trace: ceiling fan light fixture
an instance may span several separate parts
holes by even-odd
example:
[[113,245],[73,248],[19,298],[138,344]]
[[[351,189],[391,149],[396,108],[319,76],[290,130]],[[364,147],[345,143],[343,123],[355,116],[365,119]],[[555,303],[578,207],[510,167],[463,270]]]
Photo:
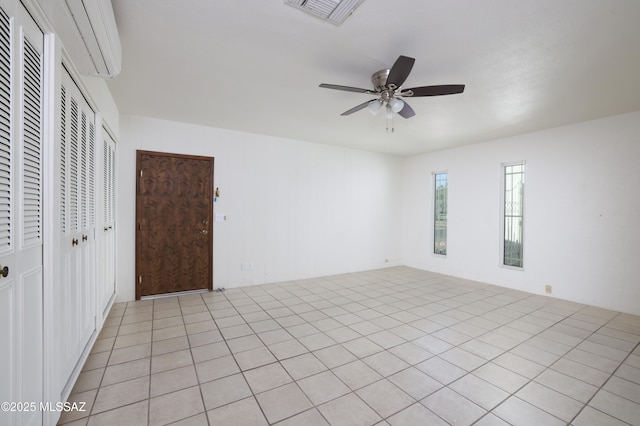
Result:
[[387,105],[386,109],[385,116],[387,120],[391,120],[393,117],[393,113],[394,113],[390,105]]
[[391,98],[389,101],[389,105],[391,109],[394,113],[398,113],[402,110],[404,106],[404,102],[402,100],[395,98]]
[[380,109],[382,105],[382,102],[379,100],[374,100],[369,103],[367,108],[371,114],[376,115]]

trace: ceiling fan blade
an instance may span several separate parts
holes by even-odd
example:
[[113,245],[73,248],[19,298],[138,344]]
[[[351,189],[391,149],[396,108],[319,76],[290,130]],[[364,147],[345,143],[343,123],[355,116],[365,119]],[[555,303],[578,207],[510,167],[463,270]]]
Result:
[[353,92],[362,93],[369,93],[371,94],[376,93],[368,89],[358,88],[355,87],[338,85],[328,84],[323,83],[319,85],[319,87],[324,88]]
[[[465,85],[438,85],[434,86],[425,86],[407,89],[402,90],[401,96],[410,96],[414,97],[433,96],[448,95],[461,93],[465,90]],[[412,95],[404,94],[410,91],[414,93]]]
[[378,99],[374,99],[367,101],[354,107],[349,110],[342,113],[341,116],[345,116],[361,110],[367,107],[372,101],[376,101]]
[[396,88],[401,87],[409,75],[416,59],[400,55],[390,70],[387,80],[387,86],[394,85]]
[[404,104],[404,107],[397,113],[401,116],[406,119],[413,117],[415,114],[414,110],[412,108],[407,102],[403,100]]

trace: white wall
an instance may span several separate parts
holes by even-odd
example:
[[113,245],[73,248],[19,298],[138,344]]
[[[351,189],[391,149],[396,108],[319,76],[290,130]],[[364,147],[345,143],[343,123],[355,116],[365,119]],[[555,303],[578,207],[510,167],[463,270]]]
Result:
[[[135,172],[136,149],[215,157],[214,186],[219,187],[221,196],[214,205],[214,212],[227,214],[227,222],[214,222],[214,287],[233,287],[371,269],[401,264],[402,238],[402,158],[330,146],[140,117],[121,117],[117,172],[117,265],[118,301],[133,300],[135,296]],[[253,270],[241,271],[242,262],[253,263]]]
[[[405,160],[404,195],[404,261],[406,265],[535,293],[544,294],[544,285],[552,285],[555,297],[640,315],[640,154],[640,112],[627,114],[465,147],[410,157]],[[526,160],[524,269],[520,271],[501,267],[499,257],[500,163]],[[444,170],[449,172],[448,255],[444,258],[431,255],[432,172]]]

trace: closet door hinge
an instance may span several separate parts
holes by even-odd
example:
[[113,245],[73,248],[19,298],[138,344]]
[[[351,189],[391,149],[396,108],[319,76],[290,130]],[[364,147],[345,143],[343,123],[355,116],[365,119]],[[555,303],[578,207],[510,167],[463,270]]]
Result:
[[143,170],[141,169],[139,173],[139,177],[142,178],[143,176]]
[[142,284],[142,275],[139,275],[138,278],[138,283],[141,284]]

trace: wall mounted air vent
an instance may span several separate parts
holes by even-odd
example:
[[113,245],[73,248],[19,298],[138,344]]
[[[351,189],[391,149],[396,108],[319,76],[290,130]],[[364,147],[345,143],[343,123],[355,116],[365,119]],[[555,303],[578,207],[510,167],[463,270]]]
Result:
[[77,31],[70,35],[71,39],[63,40],[64,45],[84,45],[84,51],[79,50],[79,55],[84,58],[74,62],[82,74],[106,78],[112,78],[118,75],[121,70],[121,45],[111,0],[63,0],[66,7],[66,12],[75,26]]
[[342,24],[364,0],[284,0],[285,4],[292,6],[318,17],[337,26]]

